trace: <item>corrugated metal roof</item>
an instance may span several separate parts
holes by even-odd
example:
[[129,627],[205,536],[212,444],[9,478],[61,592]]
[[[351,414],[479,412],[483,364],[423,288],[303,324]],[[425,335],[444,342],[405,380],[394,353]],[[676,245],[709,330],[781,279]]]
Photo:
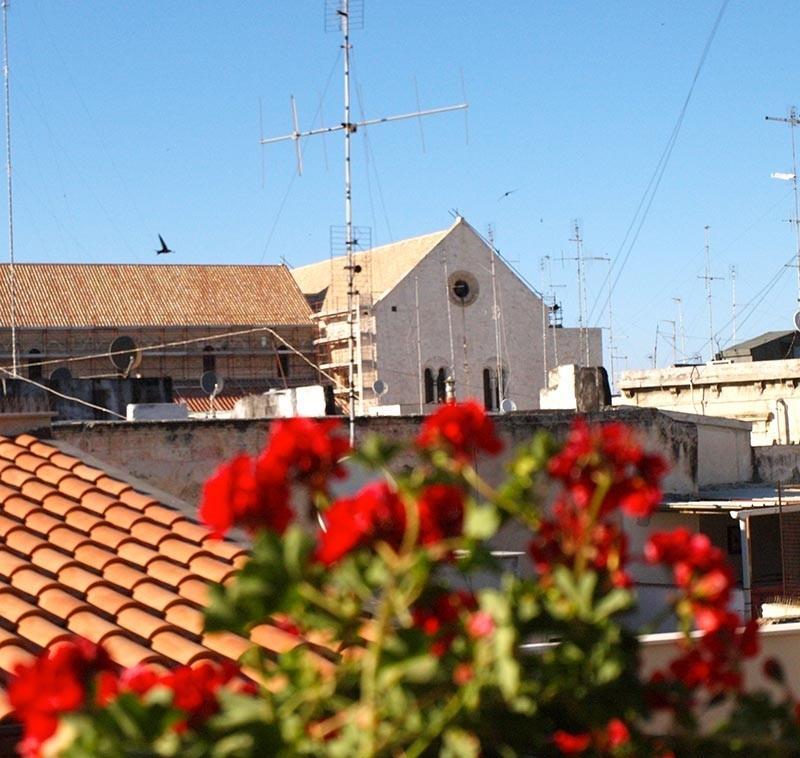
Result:
[[[91,264],[16,264],[15,269],[17,300],[17,326],[38,328],[59,327],[182,326],[201,325],[284,325],[309,323],[310,308],[286,266]],[[0,327],[10,327],[10,266],[4,263],[0,268]]]
[[[394,287],[409,271],[460,223],[465,223],[460,219],[448,229],[355,253],[355,263],[363,269],[357,276],[357,287],[362,296],[369,294],[375,299]],[[338,256],[321,262],[292,269],[291,272],[303,293],[309,296],[317,296],[315,300],[324,312],[346,308],[348,274],[345,268],[346,256]]]

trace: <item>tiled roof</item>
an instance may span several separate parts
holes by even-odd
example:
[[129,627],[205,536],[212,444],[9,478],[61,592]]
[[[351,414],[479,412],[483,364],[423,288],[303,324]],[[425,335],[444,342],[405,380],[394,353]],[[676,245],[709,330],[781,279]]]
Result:
[[[260,266],[228,265],[36,264],[16,264],[15,269],[17,300],[16,325],[23,327],[98,327],[232,325],[289,325],[309,323],[310,308],[287,268],[282,265]],[[0,266],[0,327],[10,327],[9,264]]]
[[[29,660],[44,647],[76,634],[105,645],[114,661],[123,667],[148,662],[168,667],[206,660],[237,659],[254,641],[274,654],[308,643],[268,622],[253,628],[250,640],[231,633],[203,634],[203,612],[210,584],[228,581],[246,559],[246,548],[235,542],[212,540],[207,529],[173,508],[92,466],[31,435],[24,434],[12,439],[0,436],[0,719],[9,713],[1,688],[17,662]],[[331,666],[320,654],[320,665]]]
[[[205,413],[210,411],[210,402],[209,397],[206,393],[183,390],[173,390],[173,400],[175,403],[185,405],[190,413]],[[240,393],[235,394],[222,394],[215,397],[214,402],[214,407],[215,411],[233,411],[235,406],[236,402],[247,395]]]
[[[460,218],[454,226],[448,229],[355,253],[355,262],[363,269],[357,275],[358,290],[362,295],[369,294],[375,299],[394,287],[410,270],[450,233],[457,224],[464,223]],[[291,272],[303,293],[324,311],[332,311],[346,307],[347,295],[347,283],[346,256],[338,256],[315,264],[294,268]]]

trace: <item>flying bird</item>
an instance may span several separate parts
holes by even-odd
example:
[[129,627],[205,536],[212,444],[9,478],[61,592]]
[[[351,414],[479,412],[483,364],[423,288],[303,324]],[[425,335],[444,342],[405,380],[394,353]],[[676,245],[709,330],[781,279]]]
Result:
[[507,197],[511,194],[519,190],[517,189],[513,189],[508,191],[507,191],[501,195],[498,199],[498,201],[503,199]]
[[161,248],[155,251],[157,255],[164,254],[173,253],[174,251],[169,248],[166,243],[162,236],[160,234],[158,235],[161,246]]

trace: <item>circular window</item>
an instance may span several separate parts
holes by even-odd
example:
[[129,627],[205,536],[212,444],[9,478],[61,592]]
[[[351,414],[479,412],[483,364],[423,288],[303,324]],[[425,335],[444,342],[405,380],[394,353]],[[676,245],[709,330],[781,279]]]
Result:
[[451,301],[458,305],[467,306],[473,303],[477,298],[479,291],[479,287],[478,282],[474,275],[464,271],[457,271],[450,275],[448,281],[448,289]]

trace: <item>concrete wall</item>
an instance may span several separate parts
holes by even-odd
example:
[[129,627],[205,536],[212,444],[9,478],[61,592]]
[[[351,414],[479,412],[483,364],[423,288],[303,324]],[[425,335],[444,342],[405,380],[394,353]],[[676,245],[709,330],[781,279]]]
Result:
[[[155,486],[190,502],[196,501],[203,483],[220,462],[243,450],[254,454],[263,447],[270,424],[270,420],[212,420],[156,422],[96,422],[53,425],[52,437],[130,472],[135,476],[151,482]],[[590,420],[621,420],[637,428],[647,448],[659,451],[669,458],[672,467],[664,485],[668,492],[687,495],[697,493],[698,487],[711,483],[702,478],[714,469],[698,445],[704,420],[674,414],[670,416],[651,409],[618,408],[587,415]],[[516,446],[529,440],[536,430],[544,428],[558,435],[565,434],[575,414],[567,411],[514,412],[494,417],[506,444],[506,452],[498,458],[478,460],[477,465],[482,475],[491,481],[500,481],[504,474],[504,465]],[[421,416],[357,418],[357,439],[363,439],[366,434],[377,433],[394,440],[411,438],[418,431]],[[728,455],[715,448],[713,456]]]
[[800,359],[735,363],[706,364],[698,366],[624,372],[618,381],[621,394],[619,404],[653,407],[711,416],[734,418],[752,423],[752,444],[757,445],[800,443]]

